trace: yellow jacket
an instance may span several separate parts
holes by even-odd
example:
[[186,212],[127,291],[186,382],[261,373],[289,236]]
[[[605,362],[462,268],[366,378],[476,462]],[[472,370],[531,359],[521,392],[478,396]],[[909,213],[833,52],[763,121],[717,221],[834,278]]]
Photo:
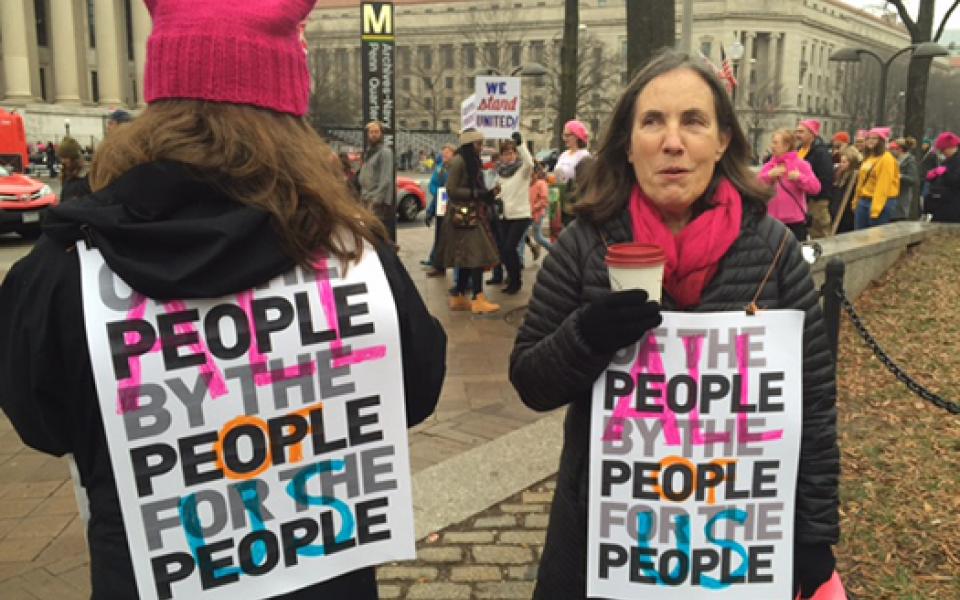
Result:
[[856,195],[859,204],[860,198],[871,198],[870,218],[875,219],[879,218],[889,198],[896,198],[900,192],[900,175],[899,164],[890,152],[884,152],[883,156],[866,158],[861,165],[858,177]]

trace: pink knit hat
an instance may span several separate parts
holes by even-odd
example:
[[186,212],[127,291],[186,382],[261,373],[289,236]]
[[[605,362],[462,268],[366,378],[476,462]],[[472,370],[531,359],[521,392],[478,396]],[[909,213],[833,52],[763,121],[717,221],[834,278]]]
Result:
[[153,29],[148,41],[144,81],[145,100],[149,103],[166,99],[187,99],[255,106],[303,117],[308,107],[310,79],[299,27],[314,7],[316,0],[144,0],[153,20]]
[[589,134],[586,126],[581,121],[575,120],[570,120],[564,124],[564,131],[568,131],[584,143],[589,143]]
[[808,129],[814,136],[819,136],[821,128],[821,124],[820,121],[813,119],[808,119],[799,121],[799,125],[804,127]]
[[937,137],[934,143],[934,148],[939,151],[942,151],[949,148],[960,146],[960,137],[949,131],[945,131]]
[[888,140],[890,136],[892,131],[890,127],[874,127],[867,132],[867,136],[877,136],[886,141]]

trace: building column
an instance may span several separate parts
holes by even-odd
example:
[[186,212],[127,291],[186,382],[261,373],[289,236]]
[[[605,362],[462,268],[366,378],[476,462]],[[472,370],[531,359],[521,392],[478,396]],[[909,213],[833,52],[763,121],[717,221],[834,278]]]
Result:
[[756,32],[745,32],[744,53],[742,60],[742,66],[740,78],[740,84],[742,92],[738,100],[742,106],[748,106],[749,100],[749,95],[752,88],[750,84],[752,66],[751,59],[752,61],[754,42],[756,36]]
[[81,94],[81,86],[86,82],[86,78],[81,79],[81,74],[86,74],[85,53],[82,42],[83,36],[79,35],[79,5],[71,0],[52,0],[50,7],[55,93],[55,101],[59,103],[80,103],[82,99]]
[[32,0],[1,0],[0,5],[0,31],[3,47],[3,63],[7,101],[24,103],[37,101],[39,97],[39,64],[37,48],[35,17]]
[[152,29],[152,20],[144,3],[136,0],[132,5],[132,18],[135,66],[136,70],[137,94],[137,105],[141,107],[145,105],[144,92],[144,83],[147,41]]
[[124,37],[121,28],[124,23],[122,3],[118,0],[95,0],[96,45],[97,65],[100,93],[100,103],[107,105],[125,105],[126,76],[124,67],[127,61]]

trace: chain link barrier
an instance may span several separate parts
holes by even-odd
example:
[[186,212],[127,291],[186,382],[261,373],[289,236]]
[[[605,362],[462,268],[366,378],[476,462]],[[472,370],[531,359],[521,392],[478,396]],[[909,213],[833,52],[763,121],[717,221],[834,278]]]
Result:
[[860,336],[875,355],[890,372],[911,391],[935,406],[954,415],[960,415],[960,404],[949,401],[930,391],[918,383],[898,366],[881,347],[877,341],[869,332],[842,288],[839,288],[836,292],[843,308],[850,318],[853,325]]

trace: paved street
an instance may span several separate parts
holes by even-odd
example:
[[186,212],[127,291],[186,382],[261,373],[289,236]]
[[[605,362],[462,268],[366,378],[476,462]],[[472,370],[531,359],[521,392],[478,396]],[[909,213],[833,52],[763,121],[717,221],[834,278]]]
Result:
[[[528,254],[524,291],[513,298],[488,289],[489,298],[504,305],[501,313],[480,317],[467,313],[450,313],[446,307],[447,289],[453,282],[442,279],[428,279],[418,261],[427,256],[434,232],[424,226],[422,214],[418,222],[399,225],[400,255],[432,313],[441,320],[449,336],[446,381],[436,414],[410,432],[411,463],[415,474],[521,428],[542,416],[523,407],[507,379],[507,362],[516,329],[539,265]],[[0,417],[0,528],[0,596],[5,600],[73,600],[89,596],[88,567],[83,528],[77,514],[72,485],[65,462],[24,448],[6,418]],[[469,520],[433,541],[431,536],[422,543],[421,560],[446,564],[424,583],[402,576],[404,571],[385,571],[392,579],[384,583],[384,598],[432,598],[461,597],[465,590],[475,590],[478,597],[502,597],[493,577],[494,569],[502,570],[503,590],[529,589],[528,571],[536,558],[534,550],[517,551],[507,563],[489,553],[496,542],[518,547],[542,535],[544,517],[527,517],[518,510],[514,525],[483,529],[488,535],[474,535],[475,539],[494,537],[485,549],[468,547],[470,527],[483,528],[486,521]],[[0,236],[0,273],[31,247],[15,236]],[[461,553],[463,569],[453,570],[453,564],[436,558]],[[530,498],[544,498],[547,492],[538,488]],[[454,596],[443,596],[445,589],[458,590]],[[498,510],[510,512],[510,501]],[[545,515],[545,503],[535,512]],[[456,587],[435,587],[444,582]]]

